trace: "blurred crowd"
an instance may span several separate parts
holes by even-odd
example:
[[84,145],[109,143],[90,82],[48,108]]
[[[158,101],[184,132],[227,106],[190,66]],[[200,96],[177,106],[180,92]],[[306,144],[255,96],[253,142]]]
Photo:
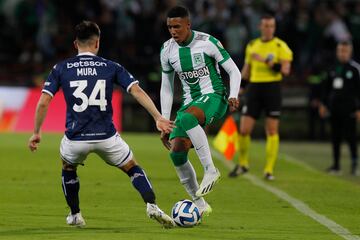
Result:
[[360,0],[336,0],[332,1],[318,0],[184,0],[95,0],[91,1],[81,0],[66,1],[56,0],[0,0],[0,20],[3,24],[0,30],[0,85],[19,85],[30,86],[39,85],[53,64],[76,53],[73,47],[73,29],[76,24],[85,19],[96,21],[102,30],[100,55],[119,62],[143,81],[145,90],[158,92],[159,70],[159,51],[162,43],[169,38],[166,26],[166,13],[169,8],[178,4],[188,7],[191,13],[193,29],[209,33],[221,40],[241,69],[243,62],[245,45],[250,40],[258,36],[258,26],[262,13],[273,13],[277,21],[276,35],[285,40],[294,52],[294,61],[292,74],[287,84],[305,85],[309,76],[334,60],[335,46],[337,41],[352,40],[355,52],[354,58],[360,61]]

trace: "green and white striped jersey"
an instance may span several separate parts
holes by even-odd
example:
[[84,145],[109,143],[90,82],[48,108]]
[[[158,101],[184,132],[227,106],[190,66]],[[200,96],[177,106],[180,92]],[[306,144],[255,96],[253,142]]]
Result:
[[182,85],[183,91],[183,105],[186,105],[203,94],[214,93],[222,95],[226,95],[226,90],[220,75],[220,72],[218,64],[222,64],[227,61],[230,57],[227,51],[223,47],[219,40],[208,34],[196,31],[192,31],[192,37],[186,44],[180,45],[172,38],[165,42],[162,47],[160,55],[162,71],[165,73],[171,73],[174,71],[177,73]]

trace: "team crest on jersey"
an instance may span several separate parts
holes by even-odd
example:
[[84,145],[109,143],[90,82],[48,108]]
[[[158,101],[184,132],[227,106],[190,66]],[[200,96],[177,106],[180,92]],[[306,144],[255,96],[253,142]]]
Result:
[[346,72],[346,78],[351,79],[353,76],[352,70],[351,72],[350,70]]
[[193,56],[193,61],[194,65],[199,65],[204,62],[203,59],[202,54],[200,53],[195,53]]

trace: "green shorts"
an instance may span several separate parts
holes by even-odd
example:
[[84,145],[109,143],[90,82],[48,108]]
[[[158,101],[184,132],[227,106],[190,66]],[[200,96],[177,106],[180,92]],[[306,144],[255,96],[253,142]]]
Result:
[[170,139],[178,137],[183,137],[188,138],[188,136],[184,129],[180,125],[180,118],[188,108],[194,106],[202,109],[205,115],[205,122],[204,126],[208,125],[223,118],[226,113],[228,107],[228,103],[226,97],[213,93],[209,93],[211,94],[206,94],[199,97],[194,100],[188,104],[183,106],[177,111],[177,115],[175,121],[176,126],[170,134]]

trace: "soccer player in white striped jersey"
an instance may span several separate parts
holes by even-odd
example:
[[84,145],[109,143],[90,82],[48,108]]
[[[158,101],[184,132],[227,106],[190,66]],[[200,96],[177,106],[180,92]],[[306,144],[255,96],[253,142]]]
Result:
[[[176,6],[169,11],[167,17],[167,27],[172,37],[162,45],[161,52],[162,81],[160,94],[162,115],[166,118],[170,119],[173,100],[173,85],[176,72],[181,83],[183,92],[182,105],[177,112],[174,129],[171,134],[161,133],[162,143],[170,150],[170,156],[173,162],[180,181],[199,208],[201,212],[206,214],[211,212],[211,208],[202,197],[212,191],[214,184],[220,179],[220,172],[214,165],[204,127],[223,117],[228,109],[233,112],[239,107],[238,94],[242,75],[236,65],[222,45],[217,39],[208,34],[192,30],[188,10],[181,6]],[[199,187],[195,171],[188,158],[188,151],[193,145],[204,169],[204,177]],[[219,64],[230,76],[230,93],[228,94],[221,78]]]

